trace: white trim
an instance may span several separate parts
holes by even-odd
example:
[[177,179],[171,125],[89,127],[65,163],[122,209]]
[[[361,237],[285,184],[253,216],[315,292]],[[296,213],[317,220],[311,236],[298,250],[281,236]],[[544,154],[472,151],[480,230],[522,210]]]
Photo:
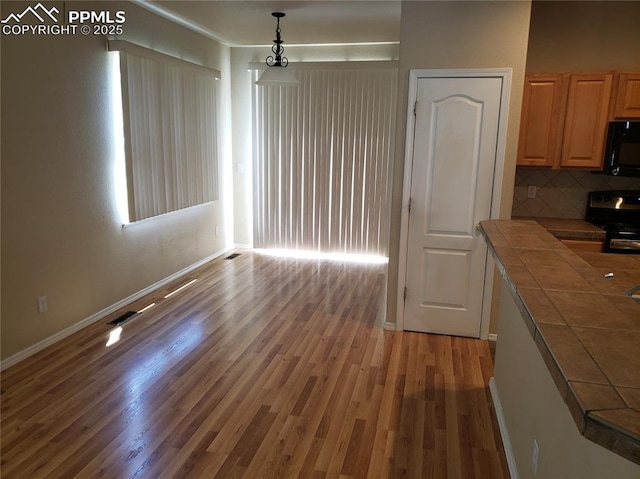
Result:
[[396,323],[391,322],[387,321],[384,321],[383,324],[383,330],[392,331],[398,331]]
[[413,114],[413,110],[417,97],[417,89],[418,75],[416,70],[410,70],[406,131],[405,142],[404,167],[404,172],[401,209],[400,242],[400,247],[398,277],[397,304],[396,326],[397,330],[404,331],[404,312],[405,298],[404,293],[406,285],[406,269],[408,252],[409,204],[413,163],[413,150],[415,131],[415,122],[416,118]]
[[184,68],[189,68],[205,74],[213,76],[217,79],[221,79],[221,71],[199,64],[141,46],[124,40],[107,40],[107,51],[115,51],[128,53],[159,62]]
[[491,342],[496,342],[498,337],[499,336],[495,333],[492,333],[488,334],[487,340]]
[[[398,274],[396,328],[400,331],[404,330],[404,291],[406,284],[409,226],[408,204],[410,195],[413,163],[413,150],[415,131],[415,117],[413,113],[414,106],[417,99],[417,86],[419,78],[433,78],[454,77],[458,78],[473,77],[498,77],[502,79],[501,96],[499,111],[498,130],[490,215],[491,219],[499,218],[502,193],[507,132],[507,125],[512,72],[512,68],[488,68],[484,69],[410,69],[409,74],[409,81],[405,146],[400,235],[400,248]],[[480,339],[487,339],[489,331],[494,270],[492,256],[487,252],[487,262],[485,266],[485,274],[480,329]]]
[[150,217],[122,224],[122,228],[130,228],[138,225],[156,220],[160,220],[170,216],[176,215],[191,210],[202,207],[209,206],[220,200],[218,199],[198,204],[160,214],[155,216]]
[[508,432],[504,415],[498,393],[495,378],[491,377],[489,381],[489,387],[501,435],[502,442],[511,479],[519,479],[516,463]]
[[[494,272],[495,270],[495,261],[487,246],[485,245],[486,250],[485,255],[485,266],[484,283],[480,330],[480,339],[488,339],[489,335],[490,320],[492,304]],[[483,237],[480,241],[484,241]]]
[[173,281],[233,249],[231,247],[219,251],[179,271],[108,307],[70,326],[19,352],[0,362],[0,372],[8,368],[15,365],[31,356],[56,343],[62,340],[123,307],[136,300]]
[[[505,161],[510,98],[512,71],[511,67],[504,69],[496,69],[496,71],[501,73],[502,81],[500,112],[496,150],[496,156],[494,168],[494,179],[492,193],[490,219],[496,219],[500,217],[500,210],[502,199],[502,187],[504,175],[504,165]],[[488,338],[493,296],[493,287],[495,272],[495,262],[487,247],[486,255],[485,272],[485,278],[482,309],[480,331],[480,339]]]

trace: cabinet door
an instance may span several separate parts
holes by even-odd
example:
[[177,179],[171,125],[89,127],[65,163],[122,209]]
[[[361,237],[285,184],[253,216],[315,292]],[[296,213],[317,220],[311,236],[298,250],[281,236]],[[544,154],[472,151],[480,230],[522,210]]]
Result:
[[560,153],[562,130],[562,120],[565,102],[566,90],[566,76],[559,75],[527,75],[525,81],[517,161],[517,165],[524,166],[552,166],[557,165]]
[[618,80],[618,84],[615,107],[615,117],[619,119],[636,118],[640,118],[640,73],[620,73]]
[[613,74],[575,74],[570,76],[561,159],[560,167],[578,167],[596,169],[601,168],[603,161],[603,151],[608,121],[608,114],[612,85]]

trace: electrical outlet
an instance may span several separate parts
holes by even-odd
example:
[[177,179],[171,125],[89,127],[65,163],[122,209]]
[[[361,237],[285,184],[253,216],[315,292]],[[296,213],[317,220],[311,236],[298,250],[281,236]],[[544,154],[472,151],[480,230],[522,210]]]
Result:
[[38,308],[39,313],[43,313],[43,312],[47,311],[48,307],[47,298],[46,296],[41,296],[37,298]]
[[529,185],[527,191],[527,197],[530,199],[536,198],[537,192],[537,187],[534,185]]
[[238,162],[236,165],[237,169],[237,173],[241,173],[240,174],[244,173],[244,163]]
[[217,225],[215,228],[215,234],[217,237],[220,233],[220,229]]
[[537,442],[534,438],[533,444],[532,459],[532,464],[533,476],[537,475],[538,462],[539,458],[539,447]]

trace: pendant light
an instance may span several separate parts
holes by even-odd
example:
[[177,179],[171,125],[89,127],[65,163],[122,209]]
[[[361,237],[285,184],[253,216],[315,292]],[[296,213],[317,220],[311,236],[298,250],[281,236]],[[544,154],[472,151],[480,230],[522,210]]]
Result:
[[285,13],[279,12],[273,12],[271,15],[277,19],[276,34],[276,38],[272,47],[272,51],[275,56],[269,55],[266,59],[267,68],[255,83],[259,85],[268,86],[294,86],[299,84],[293,71],[287,69],[288,59],[283,56],[284,49],[282,46],[281,31],[279,23],[281,18],[285,16]]

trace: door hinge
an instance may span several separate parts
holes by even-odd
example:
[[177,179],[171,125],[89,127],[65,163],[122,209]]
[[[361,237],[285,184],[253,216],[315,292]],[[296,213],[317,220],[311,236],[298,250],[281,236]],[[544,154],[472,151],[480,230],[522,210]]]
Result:
[[417,99],[414,104],[414,106],[413,113],[415,117],[417,114],[417,110],[418,102]]
[[404,291],[403,300],[405,300],[406,302],[407,294],[407,287],[404,287]]
[[412,200],[413,199],[409,198],[408,205],[408,210],[409,214],[411,212]]

